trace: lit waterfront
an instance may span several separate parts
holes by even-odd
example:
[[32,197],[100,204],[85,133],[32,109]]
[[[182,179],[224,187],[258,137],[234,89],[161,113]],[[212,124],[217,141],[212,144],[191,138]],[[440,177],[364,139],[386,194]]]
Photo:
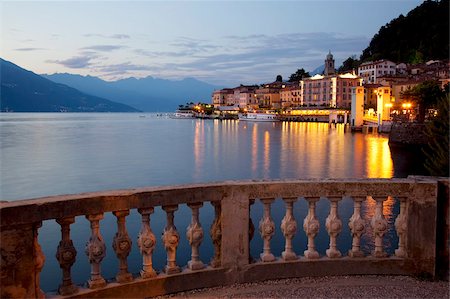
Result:
[[[324,178],[389,178],[395,176],[405,176],[411,169],[397,169],[386,136],[345,133],[342,124],[334,128],[322,123],[255,123],[234,121],[188,120],[175,120],[157,117],[148,113],[144,119],[135,114],[2,114],[0,123],[1,145],[1,200],[11,200],[50,195],[148,186],[245,179]],[[60,273],[59,265],[54,256],[60,237],[59,226],[52,221],[45,222],[39,236],[47,260],[42,275],[43,288],[49,290],[56,289]],[[89,275],[89,265],[84,253],[84,247],[90,233],[88,221],[83,217],[77,217],[76,222],[72,227],[74,244],[78,252],[77,262],[73,269],[75,283],[83,283]],[[110,278],[115,275],[117,260],[110,246],[115,232],[116,218],[107,213],[101,223],[101,230],[108,248],[102,268],[105,277]],[[176,213],[175,224],[180,230],[180,243],[177,260],[184,265],[189,258],[190,249],[183,230],[190,222],[190,210],[183,204]],[[277,232],[272,242],[273,253],[278,256],[284,248],[284,242],[278,226],[285,211],[283,202],[277,198],[272,209]],[[165,213],[158,207],[152,219],[152,228],[157,236],[161,233],[165,223]],[[343,223],[347,223],[353,211],[352,200],[344,199],[339,205],[339,213]],[[200,214],[200,220],[206,232],[212,223],[213,208],[206,203]],[[133,239],[133,249],[129,258],[130,272],[139,272],[141,257]],[[165,262],[165,252],[158,237],[154,260],[155,269],[161,269]],[[129,235],[136,236],[141,222],[133,210],[127,220]],[[202,260],[206,262],[211,258],[212,248],[210,237],[206,234],[200,250]],[[301,223],[307,212],[307,203],[300,199],[294,206],[294,216]],[[317,205],[317,213],[322,228],[329,209],[329,201],[321,200]],[[328,234],[322,229],[317,236],[317,250],[323,255],[328,245]],[[348,250],[352,242],[345,224],[337,245],[343,250]],[[384,212],[390,224],[398,209],[393,200],[387,200]],[[306,248],[306,237],[300,225],[294,241],[297,247],[304,246],[297,254]],[[257,258],[262,242],[260,235],[256,232],[251,244],[252,255]],[[262,205],[257,201],[252,207],[251,215],[256,227],[262,213]],[[374,203],[369,199],[362,208],[366,219],[373,215]],[[395,232],[391,231],[386,235],[386,245],[396,240]],[[372,245],[363,238],[363,247],[366,252],[370,251]]]

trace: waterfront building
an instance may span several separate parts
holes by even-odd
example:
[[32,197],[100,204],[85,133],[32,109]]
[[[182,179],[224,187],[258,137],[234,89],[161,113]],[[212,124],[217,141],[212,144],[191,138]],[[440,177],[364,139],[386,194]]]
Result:
[[316,75],[310,78],[304,79],[302,83],[303,105],[310,106],[341,108],[346,108],[350,109],[351,105],[352,87],[361,86],[361,80],[357,75],[350,73],[338,74],[329,76],[325,75]]
[[229,88],[225,88],[223,89],[214,91],[212,95],[212,102],[215,107],[234,105],[234,93],[233,89]]
[[374,84],[378,83],[378,78],[384,75],[396,75],[396,64],[390,60],[382,59],[382,60],[363,62],[358,68],[358,75],[362,78],[364,83],[370,83]]
[[284,83],[277,81],[271,83],[265,84],[255,91],[257,101],[260,108],[278,109],[281,108],[280,91]]
[[301,87],[301,82],[299,82],[291,83],[287,82],[282,85],[280,92],[280,96],[281,106],[283,108],[295,107],[299,107],[303,105],[303,100],[302,95],[303,95]]
[[364,89],[364,109],[372,109],[376,110],[377,108],[377,92],[378,88],[382,86],[381,84],[372,84],[368,83],[362,85]]
[[255,92],[258,88],[258,86],[256,85],[240,85],[240,86],[233,89],[234,91],[234,101],[240,108],[247,109],[257,109],[258,107],[258,103]]

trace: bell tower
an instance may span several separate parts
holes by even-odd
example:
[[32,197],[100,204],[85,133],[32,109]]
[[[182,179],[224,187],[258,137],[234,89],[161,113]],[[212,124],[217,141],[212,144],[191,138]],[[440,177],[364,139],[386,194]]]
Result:
[[325,64],[324,75],[334,75],[335,73],[335,69],[334,64],[335,66],[335,60],[334,62],[333,56],[331,53],[331,51],[330,50],[328,54],[326,57]]

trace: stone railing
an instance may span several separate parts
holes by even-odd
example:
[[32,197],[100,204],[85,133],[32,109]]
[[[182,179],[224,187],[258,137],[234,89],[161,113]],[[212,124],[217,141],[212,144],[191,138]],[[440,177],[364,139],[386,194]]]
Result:
[[[324,275],[385,274],[430,275],[434,277],[437,272],[437,209],[440,185],[444,184],[448,190],[448,181],[424,178],[347,180],[228,182],[196,185],[148,188],[69,195],[1,203],[0,217],[1,239],[1,297],[35,298],[44,296],[81,298],[90,297],[147,297],[191,289],[270,279]],[[40,274],[46,259],[55,257],[44,256],[38,241],[38,232],[43,220],[55,220],[61,227],[61,237],[56,256],[62,271],[62,279],[57,294],[44,294],[40,287]],[[72,242],[70,227],[79,215],[84,215],[90,223],[91,235],[85,248],[91,269],[90,278],[82,288],[72,283],[71,268],[79,259],[87,259],[83,254],[78,255]],[[118,220],[112,247],[120,263],[115,280],[105,281],[100,269],[106,246],[100,231],[102,217],[110,211]],[[185,233],[191,249],[191,258],[187,265],[178,265],[175,257],[181,236],[174,224],[174,213],[180,204],[186,204],[191,209],[192,220]],[[205,202],[210,202],[216,211],[210,232],[214,248],[214,256],[207,266],[199,257],[199,251],[205,232],[199,220],[199,210]],[[389,227],[383,212],[383,203],[389,198],[394,198],[400,202],[400,211],[394,224],[398,239],[395,254],[389,257],[383,245],[383,237]],[[255,232],[249,210],[256,199],[262,202],[264,211],[259,223],[259,231],[263,240],[260,259],[255,261],[249,258],[249,243]],[[136,240],[142,259],[142,266],[139,275],[128,273],[127,258],[131,249],[132,239]],[[162,239],[156,238],[150,220],[155,207],[162,207],[167,217]],[[166,266],[159,273],[153,268],[152,255],[156,242],[163,242],[167,255]],[[280,226],[285,240],[285,248],[280,257],[275,257],[271,250],[271,239],[275,232],[275,225]],[[140,215],[141,228],[138,236],[128,236],[125,219],[134,208]],[[340,252],[335,239],[345,225],[349,226],[352,242],[350,252]],[[347,223],[343,223],[338,213],[338,203],[344,198],[351,198],[353,202],[353,214]],[[285,204],[285,215],[281,223],[275,223],[271,216],[271,205],[275,198],[282,198]],[[366,256],[360,248],[361,236],[368,227],[373,231],[374,251]],[[315,246],[315,237],[323,228],[329,234],[329,245],[324,256],[320,256]],[[330,208],[324,227],[320,227],[316,212],[316,201],[330,200]],[[307,250],[300,256],[296,254],[293,237],[302,227],[307,237]],[[305,199],[308,205],[307,215],[299,224],[293,212],[294,202]],[[376,203],[373,217],[365,220],[361,213],[361,205],[370,196]]]

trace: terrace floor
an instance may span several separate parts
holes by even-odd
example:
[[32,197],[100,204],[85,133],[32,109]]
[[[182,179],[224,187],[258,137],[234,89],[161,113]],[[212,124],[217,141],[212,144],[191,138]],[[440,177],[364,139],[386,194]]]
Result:
[[405,276],[337,276],[335,277],[312,277],[289,279],[276,280],[257,283],[236,284],[231,286],[211,288],[182,292],[160,297],[158,298],[442,298],[449,299],[449,282],[443,281],[427,281]]

